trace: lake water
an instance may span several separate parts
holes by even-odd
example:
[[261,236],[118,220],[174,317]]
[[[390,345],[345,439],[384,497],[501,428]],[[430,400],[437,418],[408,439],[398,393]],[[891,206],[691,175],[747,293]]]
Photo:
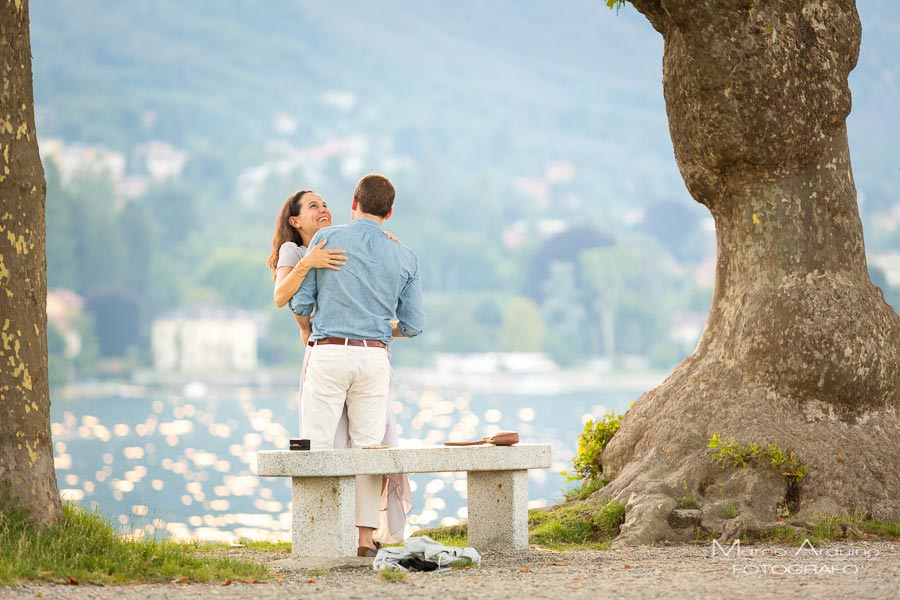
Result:
[[[298,437],[297,393],[292,387],[211,387],[198,382],[178,388],[123,389],[122,393],[70,400],[54,400],[51,413],[57,476],[63,498],[107,514],[126,531],[139,536],[165,534],[205,540],[290,539],[290,479],[255,476],[255,451],[287,448],[289,437]],[[550,469],[529,471],[529,499],[531,508],[559,501],[568,484],[559,471],[569,470],[584,421],[612,410],[623,412],[640,393],[640,389],[570,389],[557,385],[500,385],[508,391],[447,385],[430,386],[424,376],[399,378],[390,396],[400,429],[401,447],[438,445],[450,440],[477,440],[502,428],[519,431],[523,442],[551,443],[554,464]],[[456,523],[466,517],[466,473],[410,475],[415,505],[409,517],[409,530]]]

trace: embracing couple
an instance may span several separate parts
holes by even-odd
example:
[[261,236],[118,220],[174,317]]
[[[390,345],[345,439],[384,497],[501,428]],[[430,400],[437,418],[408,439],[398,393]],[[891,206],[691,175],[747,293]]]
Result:
[[[275,302],[279,307],[289,304],[299,325],[306,350],[301,377],[301,437],[309,439],[312,450],[397,444],[396,424],[387,399],[392,377],[388,347],[393,337],[415,337],[424,327],[422,291],[417,256],[381,228],[392,214],[395,191],[388,177],[372,173],[359,180],[352,199],[350,224],[334,226],[325,201],[313,191],[298,191],[285,202],[277,220],[269,264],[275,273]],[[374,556],[379,540],[384,543],[402,541],[406,515],[411,507],[411,493],[405,475],[373,476],[356,477],[356,524],[359,529],[359,556]]]

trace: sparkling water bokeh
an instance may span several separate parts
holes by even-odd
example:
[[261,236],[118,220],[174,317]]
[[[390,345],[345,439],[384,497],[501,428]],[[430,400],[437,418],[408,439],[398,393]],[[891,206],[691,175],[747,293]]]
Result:
[[[234,541],[238,539],[290,540],[290,478],[259,478],[255,473],[255,454],[258,450],[287,449],[289,438],[298,436],[298,405],[296,388],[220,386],[196,382],[173,389],[123,386],[119,392],[53,401],[51,414],[57,476],[63,499],[108,515],[128,534],[136,537],[169,535],[187,539]],[[439,445],[446,441],[476,440],[505,428],[519,431],[522,442],[551,443],[554,463],[550,469],[529,471],[529,507],[543,506],[561,499],[564,488],[575,486],[559,473],[569,469],[584,422],[613,410],[622,413],[640,392],[632,390],[584,390],[549,393],[505,392],[400,384],[394,386],[390,400],[398,422],[401,448]],[[410,479],[415,505],[408,519],[409,531],[424,527],[455,524],[466,518],[466,473],[411,474]]]

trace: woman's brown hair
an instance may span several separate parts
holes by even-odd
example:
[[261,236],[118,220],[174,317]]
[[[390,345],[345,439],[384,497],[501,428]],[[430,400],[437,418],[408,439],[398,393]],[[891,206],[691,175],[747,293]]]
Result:
[[283,205],[276,220],[272,244],[272,249],[268,261],[274,279],[279,256],[279,251],[282,244],[291,240],[299,246],[303,246],[303,241],[298,231],[290,225],[289,221],[290,217],[299,216],[302,206],[301,200],[304,195],[313,192],[310,190],[302,190],[297,192],[287,199]]

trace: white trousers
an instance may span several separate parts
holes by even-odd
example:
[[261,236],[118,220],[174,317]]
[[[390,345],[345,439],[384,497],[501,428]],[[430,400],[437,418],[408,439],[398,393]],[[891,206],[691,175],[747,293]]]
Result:
[[[347,407],[351,448],[382,444],[386,424],[387,398],[390,383],[390,365],[386,349],[336,345],[318,345],[307,349],[310,354],[303,383],[301,399],[302,425],[301,437],[311,440],[311,450],[333,449],[335,435],[345,403]],[[358,527],[378,528],[380,524],[379,516],[382,481],[382,475],[356,476],[356,523]]]

